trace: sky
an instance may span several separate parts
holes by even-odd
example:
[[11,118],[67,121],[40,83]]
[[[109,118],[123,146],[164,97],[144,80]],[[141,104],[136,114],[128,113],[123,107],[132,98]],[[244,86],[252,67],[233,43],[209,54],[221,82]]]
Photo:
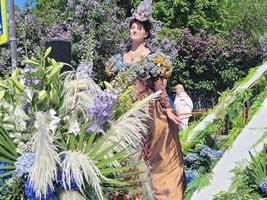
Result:
[[26,0],[14,0],[14,4],[20,7],[24,6],[23,5]]

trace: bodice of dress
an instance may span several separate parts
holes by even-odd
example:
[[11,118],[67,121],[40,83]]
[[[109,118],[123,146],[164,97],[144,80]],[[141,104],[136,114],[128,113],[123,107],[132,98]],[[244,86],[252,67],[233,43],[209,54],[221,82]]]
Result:
[[[160,103],[163,108],[171,108],[168,100],[165,86],[163,80],[168,78],[170,74],[169,64],[162,53],[158,52],[153,52],[155,53],[151,53],[146,57],[144,62],[136,63],[124,63],[122,54],[115,55],[107,62],[106,67],[106,73],[115,77],[121,73],[125,73],[125,75],[128,79],[130,76],[134,76],[131,81],[134,86],[134,90],[133,95],[134,99],[142,99],[150,94],[161,90],[162,92],[161,96],[159,100]],[[150,73],[145,73],[148,71]]]

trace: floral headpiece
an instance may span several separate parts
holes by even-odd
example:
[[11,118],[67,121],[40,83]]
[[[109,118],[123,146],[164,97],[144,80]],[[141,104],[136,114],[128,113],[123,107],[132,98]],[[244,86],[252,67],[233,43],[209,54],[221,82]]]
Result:
[[137,19],[138,20],[143,22],[144,21],[149,20],[150,16],[152,12],[152,0],[145,0],[141,2],[134,13],[133,14],[133,18]]

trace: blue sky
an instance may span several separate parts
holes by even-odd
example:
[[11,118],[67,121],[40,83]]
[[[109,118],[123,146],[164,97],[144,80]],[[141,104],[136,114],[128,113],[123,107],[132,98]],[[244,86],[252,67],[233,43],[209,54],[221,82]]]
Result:
[[23,5],[26,0],[14,0],[14,4],[20,7],[24,6]]

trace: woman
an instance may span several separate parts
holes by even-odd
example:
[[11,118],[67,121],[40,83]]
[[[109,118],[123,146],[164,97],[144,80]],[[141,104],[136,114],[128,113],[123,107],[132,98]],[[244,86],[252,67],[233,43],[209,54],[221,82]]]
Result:
[[[149,73],[148,69],[142,61],[146,58],[148,60],[147,65],[152,61],[163,59],[162,54],[152,53],[145,45],[145,39],[150,36],[151,24],[148,20],[142,21],[135,18],[130,21],[130,37],[132,42],[131,49],[121,56],[117,56],[114,62],[121,63],[130,68],[138,63],[146,69],[145,73],[140,73],[136,78],[134,89],[134,95],[135,99],[142,99],[150,94],[160,90],[162,91],[160,99],[155,101],[150,104],[149,111],[151,118],[147,120],[148,132],[144,134],[144,153],[143,157],[149,167],[150,171],[151,185],[153,193],[154,199],[159,200],[182,200],[184,192],[184,167],[180,144],[177,132],[177,124],[181,123],[180,119],[175,114],[168,101],[164,83],[164,79],[170,75],[168,69],[158,75],[151,75],[147,76]],[[118,64],[113,71],[114,72],[123,66]],[[162,60],[162,64],[166,61]]]

